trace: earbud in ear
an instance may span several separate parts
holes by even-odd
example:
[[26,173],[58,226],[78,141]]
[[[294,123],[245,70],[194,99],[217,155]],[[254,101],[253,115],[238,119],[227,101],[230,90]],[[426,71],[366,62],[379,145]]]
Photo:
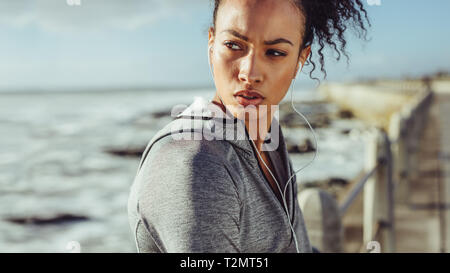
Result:
[[208,52],[207,57],[208,55],[208,61],[210,66],[210,70],[212,74],[213,69],[213,65],[211,59],[211,57],[210,56],[213,51],[213,50],[212,46],[209,46],[208,48]]
[[213,51],[212,46],[209,46],[208,49],[208,57],[210,57],[210,55]]
[[302,71],[303,65],[301,65],[301,66],[297,72],[295,74],[293,78],[293,79],[297,79],[296,78],[298,74],[298,73]]

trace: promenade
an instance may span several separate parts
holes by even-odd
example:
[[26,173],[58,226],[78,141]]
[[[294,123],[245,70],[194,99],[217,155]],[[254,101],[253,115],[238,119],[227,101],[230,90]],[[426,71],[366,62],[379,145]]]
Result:
[[[434,90],[434,95],[423,135],[420,141],[418,177],[410,180],[408,190],[405,195],[396,197],[395,211],[396,252],[450,252],[450,120],[450,89]],[[399,185],[400,193],[405,191],[401,188],[405,185]]]
[[[416,252],[434,253],[443,252],[450,252],[450,120],[450,80],[433,81],[430,87],[432,95],[425,108],[404,109],[402,99],[397,99],[395,106],[395,93],[376,91],[371,91],[363,86],[333,86],[327,90],[328,97],[345,107],[357,111],[361,105],[361,101],[375,101],[374,105],[368,105],[358,116],[375,126],[387,128],[389,119],[383,120],[383,111],[389,116],[395,112],[400,113],[400,109],[406,110],[402,114],[409,122],[402,125],[401,142],[404,148],[393,159],[399,159],[382,166],[377,175],[370,175],[376,179],[376,184],[365,183],[363,177],[372,169],[372,165],[337,196],[338,204],[345,204],[348,197],[354,196],[348,208],[341,218],[343,230],[342,252],[372,252],[368,244],[369,241],[379,241],[382,251],[407,253]],[[385,90],[396,89],[395,83],[401,88],[408,85],[404,82],[384,84]],[[393,213],[389,213],[389,197],[388,191],[392,193]],[[387,180],[388,169],[387,165],[391,166],[396,174]],[[399,143],[393,134],[392,138],[391,151],[395,153],[395,143]],[[358,187],[362,190],[357,195],[353,194]],[[392,189],[386,188],[392,180]],[[418,85],[411,84],[412,90]],[[396,133],[394,125],[391,133]],[[358,185],[364,185],[364,191]],[[386,159],[385,155],[380,154],[382,158]],[[345,98],[352,97],[354,101]]]

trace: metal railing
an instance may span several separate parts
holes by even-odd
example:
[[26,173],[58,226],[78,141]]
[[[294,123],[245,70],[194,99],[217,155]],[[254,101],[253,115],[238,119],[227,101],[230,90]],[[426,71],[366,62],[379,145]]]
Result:
[[[402,109],[391,116],[388,132],[381,128],[374,128],[368,132],[364,173],[344,197],[341,203],[337,205],[338,216],[342,219],[359,195],[363,194],[363,228],[362,248],[372,241],[378,241],[382,252],[395,252],[395,219],[394,215],[395,203],[406,202],[409,190],[409,181],[418,177],[418,157],[419,143],[425,124],[433,93],[428,86],[416,95],[411,102],[406,104]],[[326,231],[321,231],[316,245],[328,245]],[[345,242],[341,237],[340,242]],[[327,221],[323,218],[322,222]],[[320,196],[324,196],[322,192]]]

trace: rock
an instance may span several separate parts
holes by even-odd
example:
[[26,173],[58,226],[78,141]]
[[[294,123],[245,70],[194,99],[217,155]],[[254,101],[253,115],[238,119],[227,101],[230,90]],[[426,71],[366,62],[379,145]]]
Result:
[[330,178],[325,182],[330,186],[345,186],[350,182],[347,180],[342,178],[332,177],[334,178]]
[[111,154],[115,156],[126,157],[141,157],[145,149],[145,147],[139,147],[135,148],[132,147],[128,148],[115,148],[105,149],[104,152]]
[[38,225],[59,224],[63,224],[69,222],[74,222],[85,221],[89,220],[89,217],[81,215],[77,215],[62,213],[63,214],[58,214],[54,216],[46,217],[35,216],[23,217],[11,217],[4,219],[7,221],[18,224],[29,224]]
[[163,110],[165,111],[160,111],[154,112],[151,114],[153,118],[158,118],[171,117],[171,111],[169,110]]
[[313,145],[310,139],[304,139],[302,143],[298,144],[294,144],[289,142],[290,141],[286,141],[286,144],[288,153],[307,153],[316,151],[316,149]]
[[[297,110],[305,116],[313,128],[319,128],[326,127],[330,125],[330,117],[332,114],[329,103],[324,101],[303,101],[301,102],[295,102],[294,105]],[[280,105],[280,115],[279,119],[282,126],[290,128],[296,128],[301,127],[310,128],[304,119],[292,108],[291,102],[286,102],[281,104]]]
[[[309,127],[305,120],[295,112],[291,112],[291,113],[284,114],[282,117],[280,114],[280,123],[283,127],[294,128],[302,127],[309,128]],[[313,115],[305,115],[306,118],[313,128],[321,128],[329,126],[331,124],[329,115],[323,114],[315,114]]]
[[126,121],[126,124],[132,124],[141,127],[150,127],[159,126],[159,121],[167,122],[165,121],[169,122],[175,118],[171,116],[171,111],[169,108],[168,110],[164,110],[153,112],[146,112],[140,113]]
[[313,123],[311,123],[311,126],[314,128],[320,128],[327,127],[331,124],[330,117],[327,115],[317,115],[317,116],[314,120],[313,118]]
[[352,111],[344,109],[343,109],[338,112],[338,117],[344,119],[349,119],[354,118],[354,115]]
[[334,198],[338,198],[338,196],[342,189],[346,188],[350,182],[346,179],[337,177],[332,177],[327,179],[302,183],[301,187],[300,185],[300,190],[302,190],[308,188],[319,188],[324,190],[334,197]]

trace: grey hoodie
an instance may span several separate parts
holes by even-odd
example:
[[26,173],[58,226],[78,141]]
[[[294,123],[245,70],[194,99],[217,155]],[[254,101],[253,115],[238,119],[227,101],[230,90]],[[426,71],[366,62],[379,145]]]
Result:
[[[212,116],[208,110],[217,106],[209,101],[199,98],[154,136],[143,153],[138,171],[131,187],[128,202],[129,223],[135,240],[138,252],[148,252],[152,253],[167,252],[205,253],[218,252],[259,253],[286,252],[297,252],[285,209],[273,191],[258,162],[256,153],[249,139],[248,133],[242,121],[228,115],[220,117]],[[270,135],[278,135],[277,148],[267,152],[274,167],[277,180],[282,191],[293,171],[279,123],[274,118],[264,145],[275,140]],[[286,200],[291,221],[295,230],[300,252],[312,252],[303,217],[297,198],[297,183],[294,175],[286,190]],[[218,134],[224,138],[217,138]],[[213,134],[216,138],[211,140]]]

